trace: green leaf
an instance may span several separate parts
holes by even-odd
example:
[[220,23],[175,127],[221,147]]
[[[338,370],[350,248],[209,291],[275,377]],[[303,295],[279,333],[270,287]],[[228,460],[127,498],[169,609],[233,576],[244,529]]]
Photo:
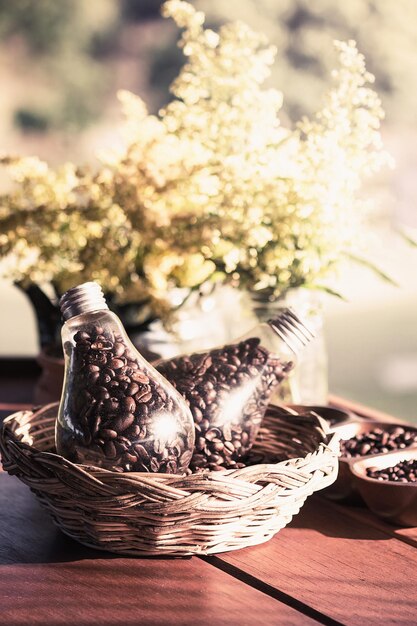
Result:
[[414,239],[403,230],[397,227],[396,231],[403,240],[411,246],[417,248],[417,240]]
[[346,302],[348,302],[348,300],[341,294],[335,290],[327,286],[323,285],[316,285],[304,284],[303,287],[307,289],[321,291],[326,293],[332,296],[340,299]]
[[345,253],[345,256],[350,259],[356,263],[365,267],[372,271],[383,280],[388,283],[396,287],[399,287],[398,283],[392,278],[387,274],[379,268],[372,262],[369,260],[351,253]]

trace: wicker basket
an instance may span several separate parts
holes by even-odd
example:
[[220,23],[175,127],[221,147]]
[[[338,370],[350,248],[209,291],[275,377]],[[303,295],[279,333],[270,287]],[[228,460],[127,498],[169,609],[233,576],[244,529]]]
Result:
[[133,473],[121,474],[90,466],[74,464],[55,453],[54,432],[58,404],[53,404],[36,411],[22,411],[6,418],[0,440],[0,447],[4,469],[28,485],[51,515],[55,523],[64,533],[88,546],[121,554],[142,555],[182,555],[219,553],[265,542],[287,524],[300,509],[308,495],[331,484],[337,476],[339,447],[337,437],[327,435],[327,424],[314,414],[298,415],[293,412],[272,407],[268,410],[252,454],[254,464],[241,469],[195,474],[184,477],[178,475]]

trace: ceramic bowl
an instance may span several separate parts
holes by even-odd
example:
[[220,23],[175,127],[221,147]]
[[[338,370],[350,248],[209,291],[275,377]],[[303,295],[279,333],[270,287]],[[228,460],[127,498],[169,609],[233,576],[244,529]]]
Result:
[[[322,493],[330,499],[351,504],[359,504],[363,501],[359,492],[353,480],[353,474],[350,466],[359,459],[374,459],[377,455],[368,455],[368,456],[348,458],[341,456],[339,459],[339,473],[336,482]],[[370,420],[364,420],[360,421],[354,421],[334,427],[334,431],[340,436],[341,440],[346,440],[373,430],[379,428],[390,432],[399,426],[403,427],[407,430],[417,433],[417,428],[412,427],[410,424],[395,422],[381,422]]]
[[385,521],[402,526],[417,526],[417,482],[404,483],[391,481],[383,481],[368,477],[365,470],[370,467],[381,469],[393,466],[404,460],[417,459],[417,445],[412,447],[383,454],[357,458],[350,462],[350,470],[352,474],[354,484],[368,508]]
[[305,405],[291,404],[293,405],[287,405],[298,413],[309,412],[313,412],[317,414],[328,422],[332,429],[345,424],[353,422],[362,421],[360,417],[351,412],[327,406],[313,405]]

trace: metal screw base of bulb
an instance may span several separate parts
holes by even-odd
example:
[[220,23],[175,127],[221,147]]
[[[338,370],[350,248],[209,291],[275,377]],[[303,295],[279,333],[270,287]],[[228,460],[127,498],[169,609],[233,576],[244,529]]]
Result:
[[79,315],[99,310],[109,310],[101,288],[99,284],[94,282],[87,282],[71,289],[64,293],[60,300],[60,307],[63,319],[67,320]]

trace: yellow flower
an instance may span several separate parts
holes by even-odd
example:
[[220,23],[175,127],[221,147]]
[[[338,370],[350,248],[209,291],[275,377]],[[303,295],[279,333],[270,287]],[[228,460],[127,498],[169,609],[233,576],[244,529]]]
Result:
[[194,253],[183,258],[181,264],[174,270],[173,275],[177,281],[177,286],[182,287],[194,287],[203,283],[213,274],[216,268],[213,262],[204,258],[202,254]]
[[95,173],[80,170],[70,163],[54,171],[36,157],[21,159],[4,157],[0,162],[9,169],[16,188],[0,197],[0,255],[14,262],[3,265],[12,279],[52,280],[61,292],[73,281],[95,277],[120,296],[134,293],[150,297],[156,312],[167,309],[167,291],[174,287],[191,289],[222,276],[249,289],[272,289],[277,295],[293,286],[322,284],[346,251],[357,250],[364,220],[373,208],[359,199],[364,178],[390,162],[382,146],[380,128],[383,112],[379,98],[370,86],[373,80],[354,42],[335,42],[339,61],[321,111],[312,119],[303,119],[292,129],[282,125],[279,118],[283,96],[279,90],[263,87],[277,51],[244,23],[224,25],[217,33],[204,27],[204,14],[182,0],[168,0],[161,10],[183,30],[180,43],[187,61],[171,86],[173,100],[156,115],[150,115],[142,98],[124,90],[118,93],[124,116],[124,146],[112,152]]

